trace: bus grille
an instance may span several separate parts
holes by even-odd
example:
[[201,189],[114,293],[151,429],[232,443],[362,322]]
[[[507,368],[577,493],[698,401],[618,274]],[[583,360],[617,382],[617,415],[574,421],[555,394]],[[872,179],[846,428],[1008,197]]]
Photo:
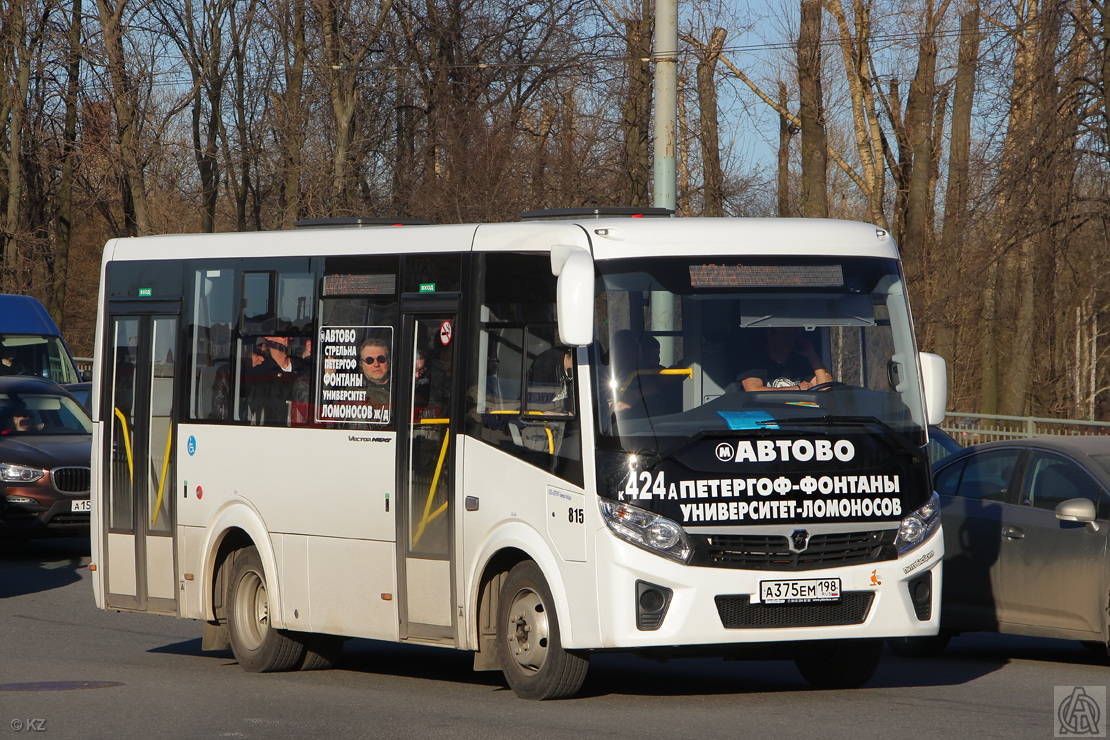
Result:
[[811,535],[806,548],[800,552],[791,551],[788,537],[781,535],[690,535],[695,549],[690,565],[758,570],[800,571],[823,568],[872,563],[897,559],[897,553],[894,542],[898,532],[894,529]]
[[839,601],[833,602],[771,604],[750,604],[750,595],[719,595],[715,599],[719,615],[725,629],[746,629],[835,626],[864,623],[875,595],[870,592],[849,592],[843,594]]
[[61,493],[70,494],[87,494],[90,489],[91,476],[89,467],[62,467],[51,470],[51,477],[55,489]]

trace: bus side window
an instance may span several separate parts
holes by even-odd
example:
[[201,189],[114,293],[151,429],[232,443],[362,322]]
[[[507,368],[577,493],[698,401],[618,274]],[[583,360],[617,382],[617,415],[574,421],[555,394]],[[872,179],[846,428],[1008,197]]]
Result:
[[479,314],[467,385],[471,388],[467,433],[511,455],[575,483],[582,485],[580,425],[576,416],[573,353],[557,344],[555,309],[555,278],[551,275],[549,256],[543,253],[478,255],[476,298]]
[[243,311],[240,342],[242,382],[240,388],[240,408],[250,423],[271,426],[291,426],[296,416],[294,409],[306,403],[311,395],[311,356],[316,317],[315,279],[306,262],[293,260],[283,263],[279,261],[259,261],[262,270],[243,272]]
[[232,348],[231,334],[235,321],[234,295],[235,273],[234,269],[197,269],[194,273],[192,287],[192,317],[190,331],[189,364],[190,384],[189,416],[191,420],[225,422],[231,419]]

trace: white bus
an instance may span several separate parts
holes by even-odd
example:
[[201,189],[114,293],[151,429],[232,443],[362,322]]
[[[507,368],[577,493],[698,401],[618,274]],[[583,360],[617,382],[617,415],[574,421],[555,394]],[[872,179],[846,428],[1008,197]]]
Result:
[[944,361],[917,351],[898,253],[890,235],[875,226],[827,220],[673,219],[623,208],[523,213],[519,223],[440,225],[366,219],[313,222],[283,232],[161,236],[111,240],[104,251],[94,379],[93,583],[99,608],[166,614],[203,621],[205,649],[227,649],[248,672],[329,667],[350,636],[472,651],[475,670],[500,670],[518,696],[541,699],[571,696],[580,688],[593,651],[632,651],[650,657],[706,655],[792,658],[807,681],[821,687],[857,686],[874,674],[884,639],[937,633],[942,551],[938,509],[925,450],[927,425],[944,412]]

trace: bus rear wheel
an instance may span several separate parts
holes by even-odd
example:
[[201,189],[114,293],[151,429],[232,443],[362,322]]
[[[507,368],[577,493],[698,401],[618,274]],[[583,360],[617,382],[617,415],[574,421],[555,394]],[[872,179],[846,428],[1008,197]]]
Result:
[[305,648],[303,644],[271,626],[265,573],[259,554],[253,546],[239,551],[233,557],[227,595],[228,632],[233,654],[243,669],[249,672],[270,672],[285,671],[300,667],[305,657]]
[[564,650],[561,645],[558,622],[550,590],[538,566],[533,561],[523,561],[512,568],[501,589],[498,613],[498,654],[501,667],[509,686],[521,698],[541,700],[567,698],[577,693],[585,678],[588,666],[588,656]]
[[799,648],[801,652],[795,657],[795,664],[802,675],[813,687],[821,689],[841,689],[856,688],[867,682],[874,674],[880,662],[884,641],[880,639],[861,639],[857,640],[841,640],[804,644]]

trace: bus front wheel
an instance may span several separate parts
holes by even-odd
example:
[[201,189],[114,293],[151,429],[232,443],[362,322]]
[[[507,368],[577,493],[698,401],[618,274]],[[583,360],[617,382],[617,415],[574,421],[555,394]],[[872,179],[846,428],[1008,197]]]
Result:
[[233,557],[227,595],[228,631],[233,654],[243,669],[249,672],[273,672],[290,670],[301,666],[305,656],[305,648],[303,644],[271,626],[265,573],[259,554],[253,546],[239,551]]
[[501,667],[509,686],[519,697],[538,700],[568,698],[578,692],[585,678],[589,662],[586,656],[564,650],[561,645],[558,622],[550,590],[538,566],[532,561],[523,561],[512,568],[501,589],[498,613],[498,654]]
[[796,666],[804,678],[813,686],[820,689],[841,689],[856,688],[864,684],[874,675],[881,658],[884,640],[879,639],[861,639],[857,640],[840,640],[802,644],[799,653],[795,658]]

